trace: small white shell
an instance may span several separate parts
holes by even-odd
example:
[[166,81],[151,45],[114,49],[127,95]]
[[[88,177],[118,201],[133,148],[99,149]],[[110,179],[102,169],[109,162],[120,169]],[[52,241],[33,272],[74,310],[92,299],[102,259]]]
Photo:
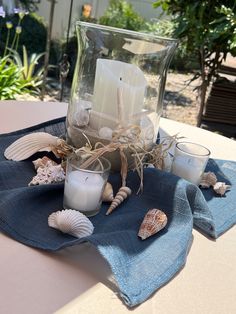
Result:
[[105,139],[110,140],[112,139],[113,131],[111,128],[106,127],[102,127],[99,131],[98,133],[100,138],[104,138]]
[[107,182],[104,189],[102,196],[102,201],[105,202],[112,202],[114,198],[113,190],[112,185],[108,182]]
[[44,168],[45,167],[51,165],[51,166],[53,165],[57,165],[57,163],[46,156],[42,157],[44,158],[39,158],[33,161],[32,161],[36,170],[40,167]]
[[87,126],[89,122],[89,114],[88,110],[84,109],[80,108],[82,109],[79,109],[75,116],[75,120],[77,125],[81,127]]
[[229,190],[231,186],[230,185],[226,185],[225,182],[217,182],[213,187],[214,191],[221,196],[223,196],[227,190]]
[[209,188],[210,186],[214,186],[216,184],[217,180],[217,179],[216,175],[212,172],[205,172],[201,177],[201,181],[199,185],[203,188]]
[[11,160],[20,161],[26,159],[31,156],[35,153],[39,151],[51,151],[53,147],[55,147],[59,138],[57,137],[44,132],[37,132],[35,133],[29,134],[20,138],[14,142],[5,150],[4,155],[7,159]]
[[80,238],[88,236],[92,234],[94,230],[94,227],[91,221],[83,214],[78,211],[70,209],[66,209],[64,210],[55,212],[51,214],[48,218],[48,225],[53,228],[57,229],[64,233],[67,233],[78,238]]
[[65,180],[65,172],[61,164],[58,164],[54,165],[50,163],[44,167],[39,167],[37,170],[37,175],[33,177],[32,181],[28,184],[29,186],[47,184],[56,183]]

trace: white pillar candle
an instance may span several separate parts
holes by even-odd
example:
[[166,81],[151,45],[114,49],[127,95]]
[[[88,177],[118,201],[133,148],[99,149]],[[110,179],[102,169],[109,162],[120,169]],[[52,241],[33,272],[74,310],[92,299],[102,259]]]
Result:
[[103,190],[104,180],[99,174],[91,172],[79,170],[75,170],[70,172],[67,177],[65,182],[64,199],[64,207],[78,210],[86,214],[86,212],[92,212],[97,210],[100,205],[102,190]]
[[[92,110],[112,117],[112,119],[117,119],[121,116],[125,118],[127,123],[131,115],[133,115],[141,111],[143,107],[144,99],[147,83],[143,73],[137,66],[123,62],[113,60],[101,59],[97,59],[94,89],[93,106]],[[122,108],[119,109],[117,93],[120,89],[122,96]],[[101,123],[100,127],[107,126]]]

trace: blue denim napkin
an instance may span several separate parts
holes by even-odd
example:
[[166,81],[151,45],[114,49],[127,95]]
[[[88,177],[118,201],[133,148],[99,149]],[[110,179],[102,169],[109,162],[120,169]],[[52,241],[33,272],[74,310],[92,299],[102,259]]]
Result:
[[[202,192],[198,187],[174,175],[154,169],[144,169],[144,192],[140,195],[136,195],[140,181],[136,173],[130,172],[126,183],[135,193],[109,216],[105,215],[108,205],[104,204],[99,214],[90,218],[95,227],[94,234],[86,238],[78,239],[48,227],[47,219],[52,212],[62,209],[63,189],[63,184],[44,185],[27,187],[27,184],[35,173],[32,162],[28,160],[22,162],[6,161],[2,155],[5,148],[19,137],[33,131],[45,131],[59,136],[65,131],[63,121],[55,121],[47,125],[43,125],[23,131],[0,136],[0,229],[16,240],[30,246],[46,250],[53,251],[78,244],[87,241],[94,245],[107,261],[110,266],[118,285],[120,295],[128,306],[134,306],[144,301],[154,292],[166,283],[184,266],[191,243],[193,224],[203,232],[214,238],[226,230],[236,222],[235,194],[236,170],[236,163],[211,160],[208,166],[213,170],[217,170],[218,174],[233,186],[231,190],[225,197],[217,197],[212,190]],[[164,211],[168,218],[168,224],[163,230],[143,242],[137,235],[141,223],[147,211],[152,208],[158,208]],[[116,192],[120,184],[120,178],[119,174],[112,174],[109,179]],[[38,158],[34,156],[30,159]]]

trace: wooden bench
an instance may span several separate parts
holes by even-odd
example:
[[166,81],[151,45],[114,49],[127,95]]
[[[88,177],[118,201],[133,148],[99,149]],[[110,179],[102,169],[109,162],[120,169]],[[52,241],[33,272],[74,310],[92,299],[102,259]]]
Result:
[[[236,68],[221,66],[220,73],[229,75],[234,79],[229,79],[225,77],[219,77],[212,85],[211,90],[206,103],[203,114],[201,122],[201,127],[212,131],[216,131],[226,136],[231,137],[236,137]],[[233,78],[235,74],[235,79]]]

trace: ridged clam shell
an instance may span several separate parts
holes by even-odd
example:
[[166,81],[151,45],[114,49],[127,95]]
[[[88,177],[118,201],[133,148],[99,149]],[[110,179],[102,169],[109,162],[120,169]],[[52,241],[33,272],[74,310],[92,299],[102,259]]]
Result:
[[106,213],[106,215],[108,215],[117,207],[132,193],[131,189],[129,187],[123,186],[125,187],[121,187],[116,195],[113,200],[111,204]]
[[167,218],[166,214],[162,211],[154,208],[155,209],[150,209],[145,216],[141,224],[138,234],[139,237],[143,240],[155,234],[166,226],[167,222]]
[[214,186],[216,184],[217,180],[217,179],[216,175],[212,172],[205,172],[201,177],[201,181],[199,185],[203,188],[209,188],[210,186]]
[[91,221],[83,214],[78,211],[70,209],[66,209],[64,210],[55,212],[51,214],[48,218],[48,225],[53,228],[57,229],[64,233],[67,233],[78,238],[80,238],[88,236],[92,234],[94,230],[94,227]]
[[231,186],[230,185],[226,185],[225,182],[217,182],[213,187],[214,191],[221,196],[223,196],[227,190],[229,190]]
[[35,133],[29,134],[24,136],[20,138],[14,142],[5,150],[4,155],[7,159],[11,160],[20,161],[26,159],[31,156],[35,153],[39,151],[51,151],[52,147],[56,146],[57,144],[58,137],[56,137],[44,132],[37,132]]
[[113,190],[112,185],[108,182],[107,182],[104,189],[102,196],[102,201],[105,202],[112,202],[114,198]]

